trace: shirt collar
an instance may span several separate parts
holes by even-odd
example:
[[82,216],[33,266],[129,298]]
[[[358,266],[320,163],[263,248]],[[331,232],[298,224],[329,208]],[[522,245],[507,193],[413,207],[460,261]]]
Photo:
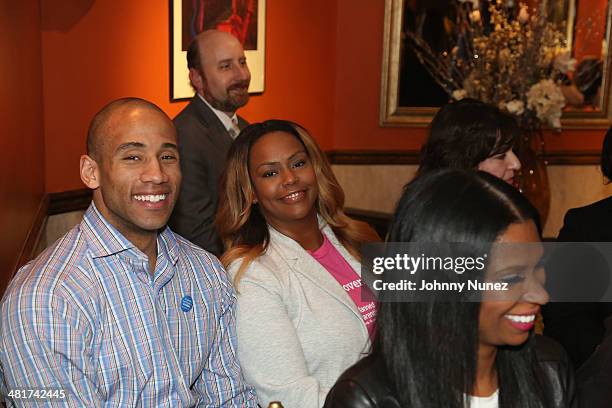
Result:
[[201,95],[197,93],[198,97],[208,106],[219,119],[222,123],[226,130],[229,131],[232,129],[232,121],[237,121],[237,116],[235,112],[232,116],[228,116],[226,113],[215,108]]
[[[132,254],[140,258],[147,257],[105,219],[92,201],[84,216],[80,226],[81,230],[87,239],[91,251],[94,258],[103,257],[127,251]],[[165,253],[174,265],[178,260],[179,249],[177,240],[172,231],[166,226],[158,236],[157,240],[158,256]]]

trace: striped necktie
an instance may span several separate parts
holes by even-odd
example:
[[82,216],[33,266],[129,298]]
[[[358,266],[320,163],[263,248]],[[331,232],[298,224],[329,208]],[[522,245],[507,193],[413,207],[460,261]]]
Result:
[[238,125],[238,121],[236,117],[233,117],[231,120],[231,126],[229,130],[228,130],[232,139],[236,139],[240,132],[240,129]]

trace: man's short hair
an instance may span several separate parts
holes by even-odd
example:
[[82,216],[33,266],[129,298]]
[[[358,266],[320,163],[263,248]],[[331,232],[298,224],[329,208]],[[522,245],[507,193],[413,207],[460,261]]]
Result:
[[201,67],[200,54],[198,36],[194,37],[189,45],[187,52],[187,65],[189,69],[195,69],[201,72]]
[[187,51],[187,65],[189,69],[195,69],[202,73],[202,67],[201,60],[203,56],[200,52],[201,44],[204,41],[210,41],[210,37],[212,37],[220,34],[225,35],[232,35],[215,29],[209,29],[201,32],[192,38]]
[[106,105],[98,112],[94,116],[90,123],[87,135],[86,150],[87,155],[88,155],[96,160],[100,160],[100,155],[103,138],[103,134],[105,131],[110,120],[115,112],[126,105],[133,105],[144,108],[152,109],[158,111],[167,117],[166,113],[163,110],[153,103],[143,99],[135,97],[128,97],[115,100]]

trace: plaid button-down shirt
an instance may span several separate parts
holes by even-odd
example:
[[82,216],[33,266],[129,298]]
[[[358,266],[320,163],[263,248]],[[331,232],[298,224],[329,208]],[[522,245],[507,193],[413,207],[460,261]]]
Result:
[[[154,274],[149,273],[147,257],[106,221],[92,203],[82,222],[32,262],[22,268],[10,284],[0,306],[0,390],[6,395],[11,389],[62,389],[66,399],[52,398],[34,401],[50,405],[83,407],[118,406],[160,407],[165,406],[256,407],[254,390],[244,382],[235,354],[235,294],[223,268],[216,258],[166,229],[157,238],[158,255]],[[30,403],[34,400],[12,399],[18,405]]]

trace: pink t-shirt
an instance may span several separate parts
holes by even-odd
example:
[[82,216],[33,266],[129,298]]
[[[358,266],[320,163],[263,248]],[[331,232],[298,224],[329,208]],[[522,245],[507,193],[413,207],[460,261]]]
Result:
[[[377,309],[373,296],[368,287],[362,284],[362,280],[349,264],[328,239],[324,233],[323,236],[324,240],[321,247],[313,251],[308,251],[338,282],[345,290],[350,297],[354,302],[361,313],[369,334],[372,339],[374,332]],[[363,296],[359,296],[363,290]]]

